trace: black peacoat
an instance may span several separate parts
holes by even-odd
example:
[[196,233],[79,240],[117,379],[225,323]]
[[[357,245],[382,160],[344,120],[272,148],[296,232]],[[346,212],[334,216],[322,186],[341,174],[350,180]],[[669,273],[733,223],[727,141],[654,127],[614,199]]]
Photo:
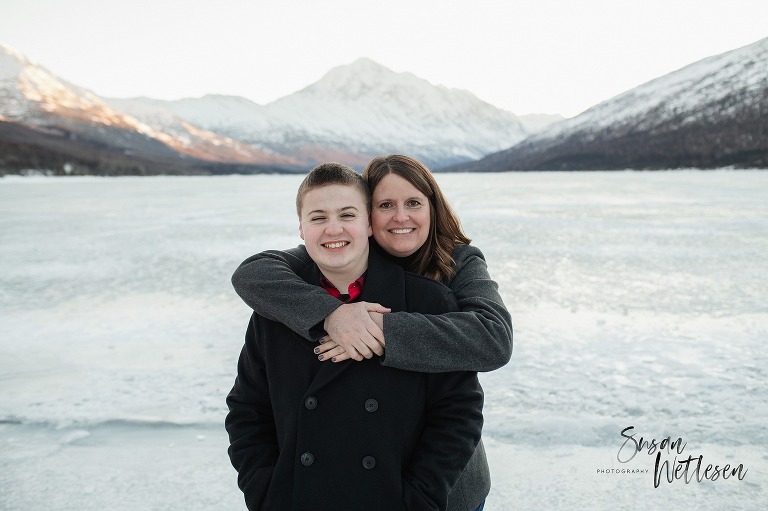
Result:
[[[249,510],[289,511],[358,511],[441,510],[446,508],[448,495],[472,455],[481,436],[483,394],[475,372],[457,372],[428,374],[383,367],[378,357],[361,362],[349,361],[338,363],[318,361],[312,350],[317,344],[304,339],[283,325],[254,314],[249,324],[234,386],[226,399],[230,411],[225,421],[230,440],[229,454]],[[430,279],[405,272],[371,248],[362,300],[381,303],[393,310],[434,314],[458,310],[450,289]],[[307,282],[318,284],[321,273],[313,263],[299,273]]]

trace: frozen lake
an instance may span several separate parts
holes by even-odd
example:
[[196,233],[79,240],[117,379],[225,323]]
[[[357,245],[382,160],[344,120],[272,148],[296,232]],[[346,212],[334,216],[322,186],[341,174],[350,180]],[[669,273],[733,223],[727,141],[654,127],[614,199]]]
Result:
[[[514,321],[515,347],[510,365],[480,377],[486,392],[484,435],[494,481],[487,511],[542,509],[766,509],[768,488],[768,171],[678,171],[672,172],[437,174],[438,180],[460,216],[466,232],[484,252]],[[245,509],[226,451],[225,406],[249,313],[230,286],[229,277],[240,261],[255,252],[300,244],[293,200],[301,176],[257,176],[118,178],[2,178],[0,187],[0,510]],[[689,475],[700,458],[702,477],[707,464],[743,466],[744,477],[654,482],[656,453],[645,449],[630,460],[620,431],[632,425],[637,439],[683,438],[684,452],[662,450],[660,462],[691,459]]]

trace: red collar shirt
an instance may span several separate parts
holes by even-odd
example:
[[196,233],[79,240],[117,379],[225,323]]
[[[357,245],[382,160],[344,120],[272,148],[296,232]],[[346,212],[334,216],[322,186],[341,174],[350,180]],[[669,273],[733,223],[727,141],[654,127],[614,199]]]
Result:
[[358,298],[362,292],[364,285],[365,273],[348,286],[348,294],[343,294],[329,281],[325,277],[321,277],[320,284],[329,294],[341,300],[346,303],[352,302]]

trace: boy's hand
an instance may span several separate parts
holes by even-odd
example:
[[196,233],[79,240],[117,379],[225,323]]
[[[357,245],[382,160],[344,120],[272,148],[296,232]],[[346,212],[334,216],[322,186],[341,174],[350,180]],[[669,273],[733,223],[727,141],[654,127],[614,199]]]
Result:
[[338,362],[349,359],[360,361],[366,358],[370,359],[375,354],[381,356],[384,352],[383,315],[391,310],[376,303],[362,302],[343,304],[325,319],[324,328],[329,335],[323,343],[314,350],[322,360],[331,360]]

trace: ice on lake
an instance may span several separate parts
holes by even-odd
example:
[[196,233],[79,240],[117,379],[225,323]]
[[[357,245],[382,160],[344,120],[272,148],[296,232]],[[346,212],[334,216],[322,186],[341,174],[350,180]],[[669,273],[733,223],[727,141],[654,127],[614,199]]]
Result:
[[[461,218],[466,232],[485,254],[515,325],[515,350],[509,366],[480,376],[486,393],[484,436],[492,468],[493,488],[486,509],[763,509],[768,499],[768,356],[768,171],[438,174],[437,178]],[[240,261],[255,252],[300,244],[293,200],[301,176],[256,176],[120,178],[0,178],[0,484],[0,510],[57,509],[245,509],[226,452],[224,397],[230,388],[249,312],[230,287],[229,276]],[[664,451],[661,461],[702,457],[703,464],[744,466],[745,478],[664,482],[654,488],[654,455],[642,450],[626,464],[616,458],[625,439],[619,432],[632,425],[638,439],[683,438],[684,453]]]

